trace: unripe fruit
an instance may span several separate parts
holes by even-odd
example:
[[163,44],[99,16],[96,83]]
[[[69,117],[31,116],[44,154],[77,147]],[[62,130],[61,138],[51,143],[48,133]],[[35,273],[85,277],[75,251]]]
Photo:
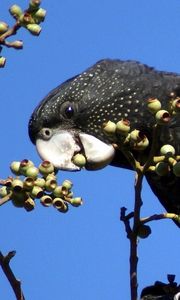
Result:
[[23,188],[23,182],[19,179],[15,179],[17,178],[13,179],[12,184],[12,189],[16,192],[21,192]]
[[56,175],[53,173],[51,173],[46,176],[46,180],[56,180]]
[[33,16],[33,18],[34,18],[36,23],[39,24],[41,22],[43,22],[46,16],[46,10],[42,8],[39,8]]
[[143,239],[148,237],[151,233],[151,228],[149,226],[145,225],[140,225],[138,228],[138,232],[137,233],[140,238],[144,238]]
[[34,185],[34,179],[31,177],[26,177],[24,180],[23,184],[23,188],[28,191],[31,190],[32,190],[32,189]]
[[27,210],[25,211],[29,211],[28,212],[33,210],[35,207],[35,203],[33,199],[29,197],[24,203],[24,208]]
[[34,185],[38,186],[42,188],[45,187],[45,179],[43,178],[38,178],[34,181]]
[[28,167],[25,173],[26,176],[29,177],[33,178],[33,179],[37,178],[39,172],[38,168],[35,167],[35,166],[32,166]]
[[173,172],[175,176],[180,177],[180,161],[179,161],[175,164],[174,164],[173,168]]
[[27,24],[26,26],[29,32],[34,35],[38,36],[40,33],[42,29],[38,24]]
[[139,142],[141,139],[140,135],[140,131],[136,129],[134,129],[134,130],[130,132],[130,140],[134,142]]
[[52,191],[56,188],[57,184],[57,181],[55,180],[50,179],[46,181],[45,184],[45,189],[48,191]]
[[161,155],[172,154],[170,155],[175,155],[175,149],[172,145],[166,144],[167,145],[163,145],[160,150]]
[[69,208],[67,204],[65,202],[64,205],[62,208],[57,209],[58,211],[62,213],[66,213],[67,212]]
[[54,198],[52,202],[53,206],[57,209],[59,210],[60,209],[64,209],[65,205],[64,201],[62,200],[64,199],[58,198]]
[[43,161],[39,166],[39,172],[46,177],[47,175],[54,172],[54,167],[52,163],[48,161]]
[[158,112],[161,108],[161,103],[158,99],[154,98],[150,98],[149,100],[148,98],[148,105],[147,103],[148,109],[149,111],[154,114]]
[[34,198],[40,198],[43,196],[43,192],[44,193],[42,188],[38,186],[34,186],[31,191],[31,196]]
[[20,169],[19,170],[21,174],[26,176],[26,172],[29,167],[34,166],[33,162],[27,159],[25,159],[21,161],[20,164]]
[[168,124],[170,121],[170,115],[168,111],[164,110],[160,110],[156,113],[155,117],[158,124],[163,125]]
[[45,195],[40,198],[40,202],[43,206],[48,207],[50,207],[52,204],[52,199],[49,195]]
[[21,40],[17,40],[13,42],[12,41],[11,46],[12,46],[16,49],[22,49],[23,47],[23,42]]
[[5,33],[8,29],[8,24],[4,22],[1,21],[0,24],[0,34],[1,34]]
[[77,198],[72,198],[70,203],[72,204],[70,205],[77,207],[81,205],[82,205],[83,202],[81,197],[75,197]]
[[86,164],[86,159],[84,155],[79,153],[75,155],[74,155],[72,159],[72,162],[77,166],[81,168],[85,166]]
[[22,14],[22,10],[19,6],[15,4],[16,5],[12,5],[9,10],[10,14],[16,19],[18,19]]
[[6,58],[2,56],[0,56],[0,68],[4,67],[6,62]]
[[72,188],[73,184],[70,180],[65,180],[64,182],[63,180],[62,187],[63,187],[67,189],[68,190],[70,190]]
[[145,135],[144,138],[140,141],[139,142],[134,144],[133,147],[134,150],[142,151],[146,149],[149,145],[149,141],[147,137]]
[[32,8],[36,9],[40,6],[41,2],[40,0],[30,0],[29,4],[30,8]]
[[116,133],[121,135],[123,136],[127,136],[130,130],[130,122],[127,120],[124,119],[120,120],[118,123],[117,121],[116,128]]
[[13,192],[13,193],[11,197],[12,201],[12,204],[16,207],[24,207],[24,203],[25,201],[28,197],[28,195],[23,191],[21,192],[17,192],[19,193]]
[[20,162],[18,161],[13,161],[10,166],[11,171],[16,175],[20,175],[21,174],[20,171]]
[[155,171],[157,174],[157,175],[161,176],[165,176],[169,173],[170,169],[168,163],[164,162],[161,162],[157,163],[155,167]]
[[115,133],[116,129],[116,124],[114,122],[110,121],[109,121],[103,124],[103,131],[108,135],[113,135]]
[[175,112],[180,112],[180,98],[175,99],[172,103],[172,107]]
[[62,186],[56,186],[56,187],[53,191],[53,195],[56,197],[61,197],[59,198],[63,197],[62,188]]
[[0,197],[2,198],[8,195],[8,190],[6,186],[4,186],[0,188]]

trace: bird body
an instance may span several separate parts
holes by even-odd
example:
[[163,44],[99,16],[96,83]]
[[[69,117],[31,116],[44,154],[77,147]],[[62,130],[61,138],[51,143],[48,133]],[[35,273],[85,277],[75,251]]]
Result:
[[[158,98],[161,102],[163,110],[168,110],[171,96],[180,96],[180,76],[174,73],[157,71],[150,67],[134,61],[130,61],[112,60],[108,59],[100,61],[80,74],[68,80],[50,92],[40,103],[32,114],[29,124],[29,134],[31,141],[35,144],[40,155],[43,159],[51,161],[57,168],[67,170],[80,170],[72,161],[73,155],[80,152],[86,156],[87,162],[85,169],[94,170],[104,167],[109,164],[124,168],[132,169],[131,165],[120,150],[113,147],[114,138],[105,134],[102,129],[102,125],[108,121],[117,122],[122,119],[128,120],[131,125],[131,130],[136,129],[144,133],[149,138],[149,147],[141,153],[133,150],[133,155],[140,157],[141,161],[147,158],[151,147],[153,134],[153,127],[155,123],[155,117],[147,110],[147,100],[150,98]],[[175,176],[172,172],[165,176],[160,176],[153,172],[146,172],[146,178],[151,188],[167,211],[173,213],[180,214],[180,177]],[[156,155],[159,155],[159,150],[162,145],[167,144],[171,144],[175,149],[177,154],[180,154],[180,122],[179,113],[172,116],[171,120],[167,125],[162,127],[157,138],[157,143]]]

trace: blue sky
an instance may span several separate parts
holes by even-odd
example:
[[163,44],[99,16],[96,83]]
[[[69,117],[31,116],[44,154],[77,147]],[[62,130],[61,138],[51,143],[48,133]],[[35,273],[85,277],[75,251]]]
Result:
[[[5,178],[10,174],[9,165],[12,160],[19,160],[28,158],[38,164],[40,160],[33,145],[29,141],[27,133],[27,124],[32,111],[41,99],[53,88],[65,80],[79,73],[98,60],[104,58],[114,58],[138,60],[160,70],[180,72],[180,45],[179,24],[180,4],[178,0],[145,1],[141,0],[105,0],[93,1],[71,0],[53,1],[43,0],[42,5],[48,12],[46,21],[43,25],[43,30],[39,38],[33,37],[22,29],[16,38],[24,40],[24,51],[19,51],[4,49],[2,53],[7,59],[7,67],[1,70],[1,116],[0,120],[1,136],[1,178]],[[15,273],[22,281],[24,293],[27,299],[40,300],[58,299],[73,300],[89,300],[130,299],[128,274],[129,244],[125,234],[123,225],[119,220],[120,206],[126,206],[131,212],[133,205],[134,172],[108,167],[100,171],[94,172],[83,171],[78,173],[59,172],[59,182],[67,178],[72,180],[74,184],[74,193],[84,198],[84,205],[79,208],[73,208],[66,214],[61,214],[50,208],[46,209],[38,205],[33,212],[27,213],[21,209],[15,209],[10,203],[1,207],[0,228],[0,250],[4,253],[15,249],[18,253],[11,263]],[[179,265],[180,237],[179,231],[171,221],[151,222],[152,234],[148,239],[139,241],[139,290],[157,280],[165,281],[168,273],[177,275],[176,279],[180,282]],[[145,216],[164,211],[151,191],[146,182],[144,182],[143,196],[144,202],[142,215]],[[15,299],[2,272],[0,270],[0,289],[1,299]],[[7,9],[15,2],[7,0],[1,0],[1,19],[13,24]],[[25,8],[28,1],[17,0],[17,4]]]

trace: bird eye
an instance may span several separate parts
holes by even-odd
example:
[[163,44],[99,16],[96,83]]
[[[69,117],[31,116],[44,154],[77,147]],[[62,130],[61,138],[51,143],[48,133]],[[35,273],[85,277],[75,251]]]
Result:
[[75,108],[74,103],[68,102],[64,102],[61,106],[60,108],[62,116],[63,116],[68,119],[70,119],[74,116],[75,112]]
[[65,114],[68,119],[72,118],[74,114],[74,110],[72,106],[70,105],[68,106],[67,106],[65,110]]
[[45,140],[49,140],[51,138],[52,134],[52,130],[49,128],[43,128],[40,133],[43,139]]

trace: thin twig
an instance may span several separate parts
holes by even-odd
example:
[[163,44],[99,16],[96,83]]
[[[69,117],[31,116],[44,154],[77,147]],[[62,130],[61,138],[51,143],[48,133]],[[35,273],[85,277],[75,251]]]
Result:
[[0,264],[2,269],[10,284],[13,290],[16,297],[16,300],[25,300],[25,298],[22,291],[21,286],[21,282],[18,280],[16,278],[9,264],[10,264],[10,260],[14,257],[16,253],[15,251],[10,251],[5,257],[0,251]]
[[11,200],[12,192],[12,190],[9,194],[2,198],[0,198],[0,206],[1,206]]
[[144,224],[149,222],[152,221],[160,220],[165,219],[170,219],[178,221],[180,220],[180,216],[173,213],[164,213],[160,214],[155,214],[151,216],[142,218],[141,217],[140,222]]

